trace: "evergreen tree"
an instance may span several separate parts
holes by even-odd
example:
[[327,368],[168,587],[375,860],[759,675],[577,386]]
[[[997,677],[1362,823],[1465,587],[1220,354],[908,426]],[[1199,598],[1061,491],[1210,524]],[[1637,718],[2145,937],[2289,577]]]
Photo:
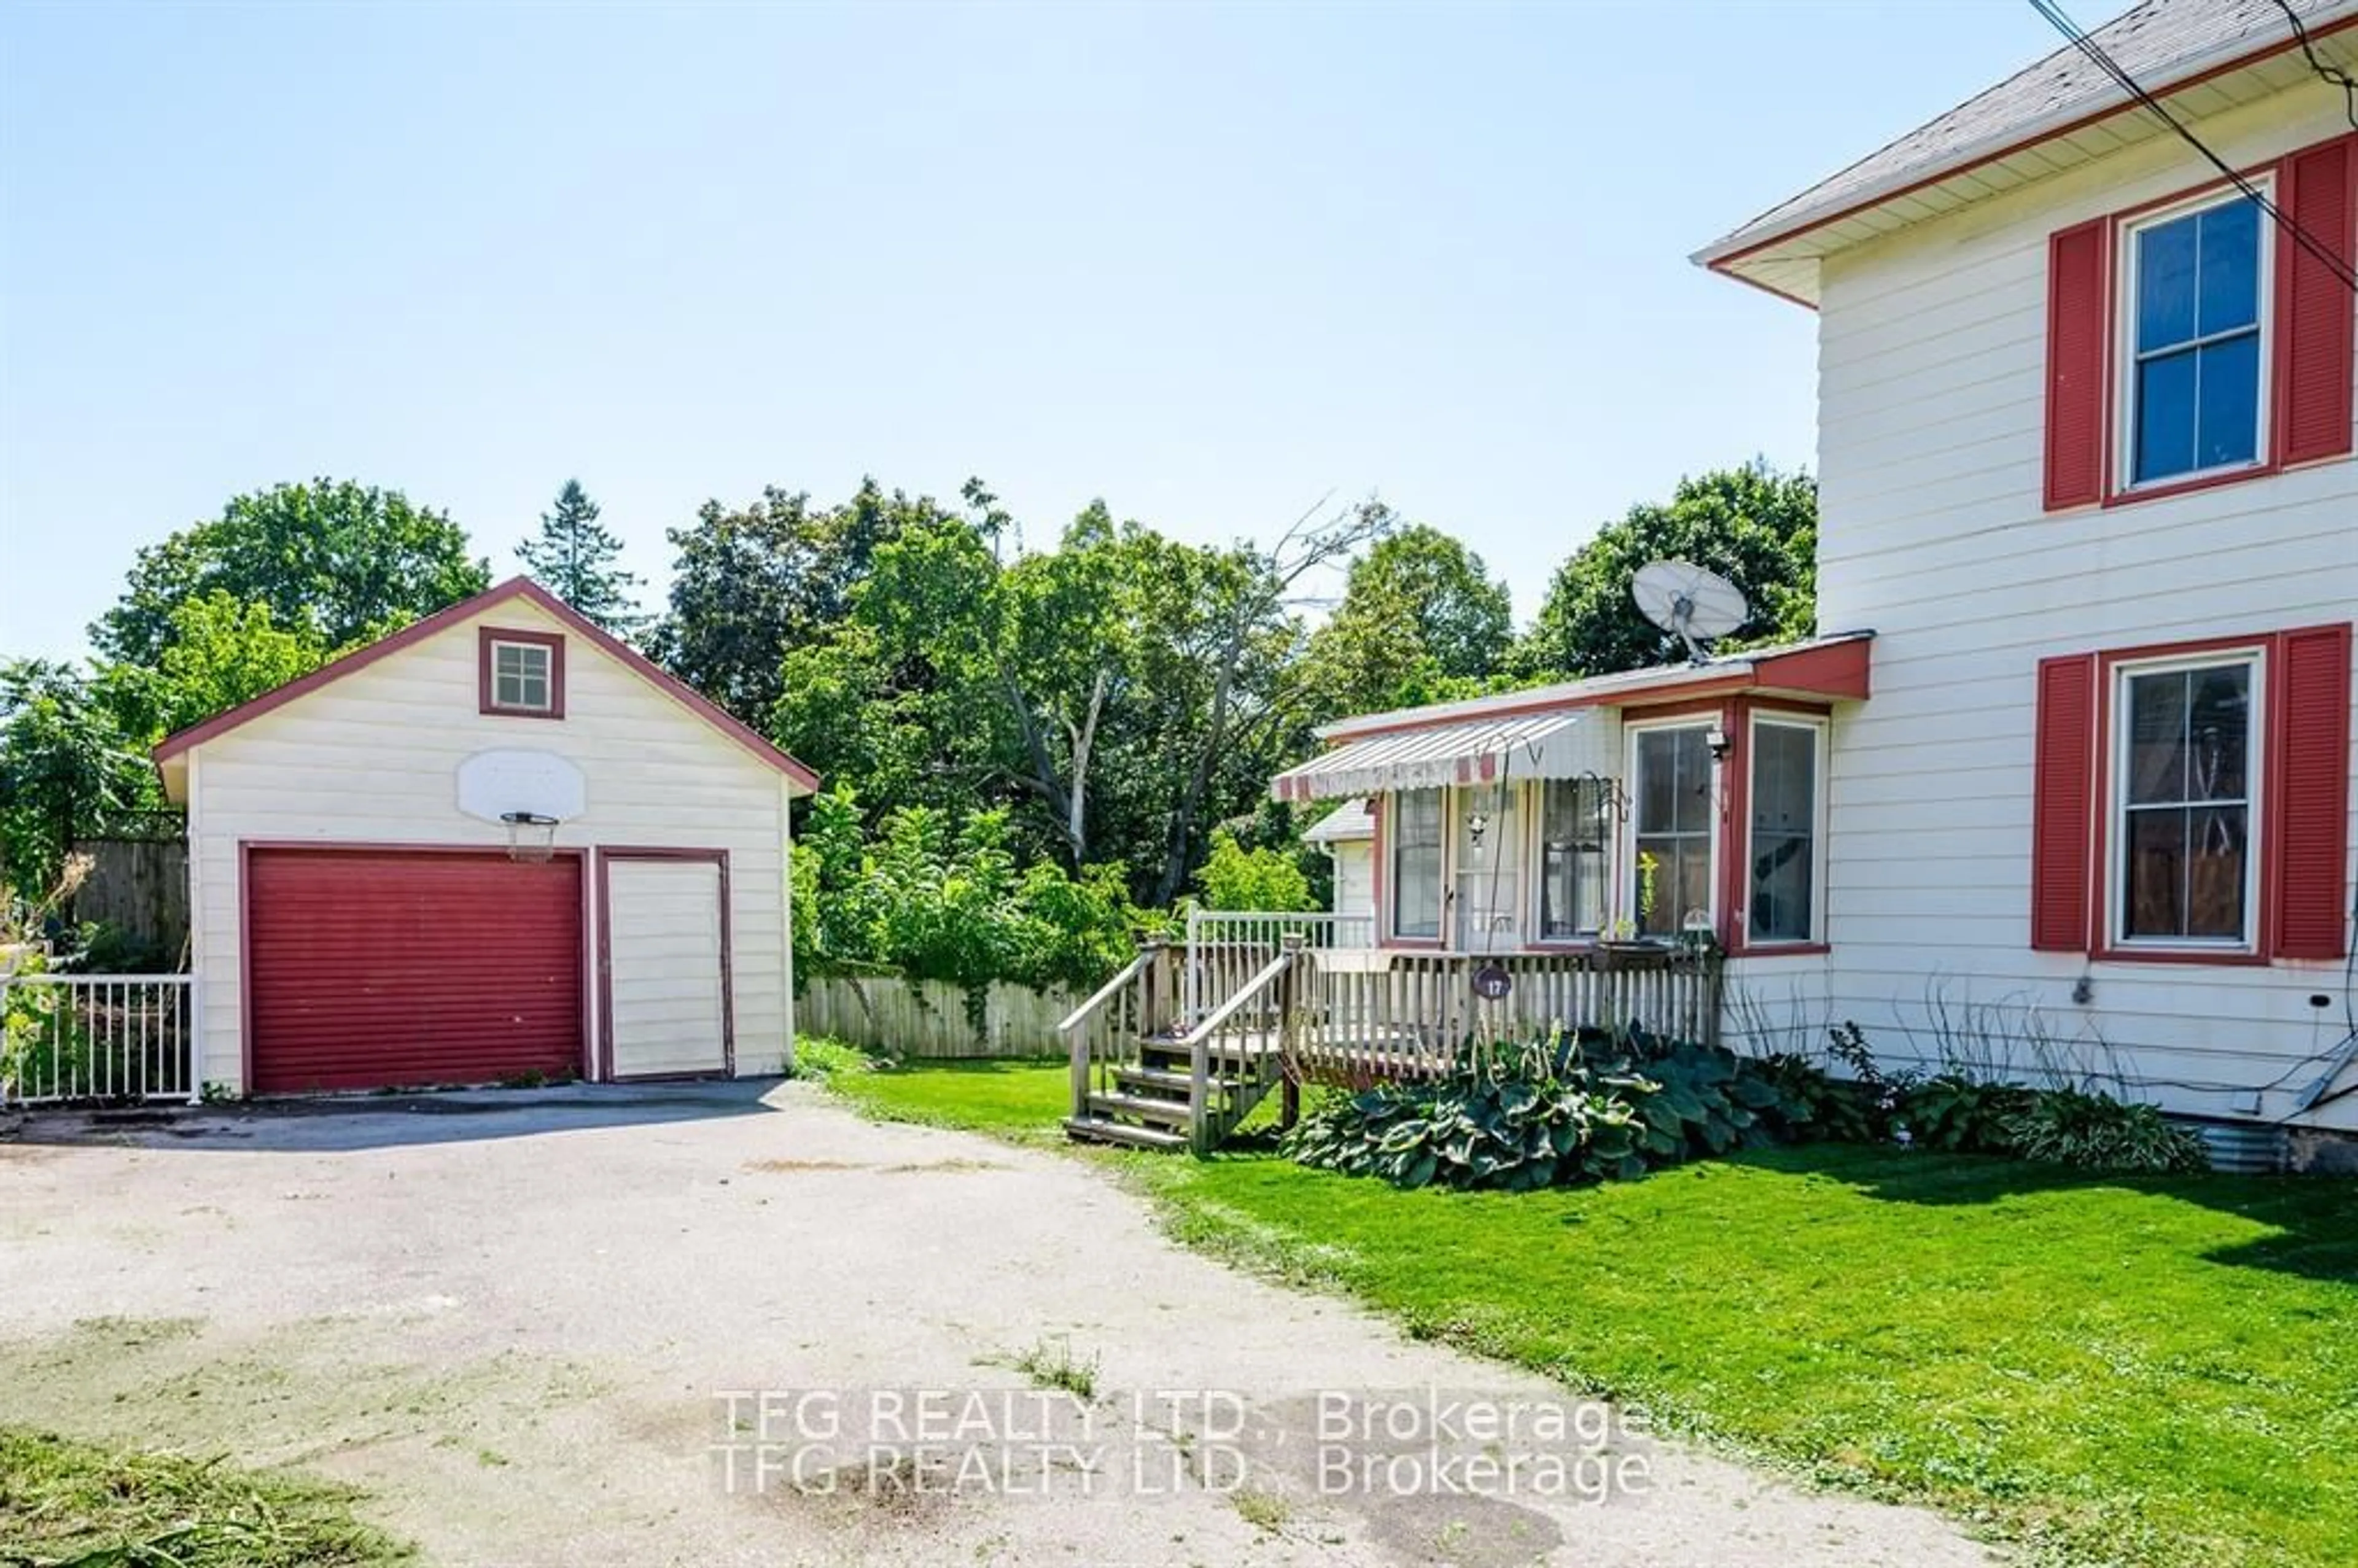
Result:
[[542,514],[539,535],[518,544],[517,553],[530,576],[591,622],[617,636],[632,636],[647,619],[638,611],[634,592],[642,579],[615,565],[622,542],[599,522],[600,509],[575,479],[568,480],[557,496],[553,513]]

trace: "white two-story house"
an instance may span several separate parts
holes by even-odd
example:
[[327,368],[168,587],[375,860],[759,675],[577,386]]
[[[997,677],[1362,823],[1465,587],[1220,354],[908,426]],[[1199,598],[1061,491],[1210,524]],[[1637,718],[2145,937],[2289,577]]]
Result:
[[2358,1129],[2358,1000],[2352,970],[2353,617],[2358,617],[2358,461],[2353,461],[2358,111],[2312,64],[2358,70],[2358,0],[2297,2],[2315,63],[2274,0],[2150,0],[2092,37],[2188,134],[2182,135],[2070,46],[1728,233],[1695,259],[1819,317],[1819,642],[1342,723],[1275,787],[1282,799],[1364,795],[1372,801],[1375,923],[1382,946],[1518,951],[1595,941],[1617,931],[1712,931],[1729,956],[1726,1033],[1767,1049],[1817,1046],[1830,1023],[1855,1020],[1887,1063],[1965,1055],[2023,1074],[2056,1064],[2180,1113],[2259,1127]]

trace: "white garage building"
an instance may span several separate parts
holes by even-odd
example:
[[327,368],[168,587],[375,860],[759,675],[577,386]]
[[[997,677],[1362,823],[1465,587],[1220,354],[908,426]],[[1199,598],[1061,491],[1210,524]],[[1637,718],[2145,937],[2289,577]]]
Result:
[[789,1060],[793,1030],[787,808],[817,784],[814,773],[528,580],[517,578],[160,743],[155,753],[169,797],[187,806],[199,1080],[240,1095],[576,1076],[611,1080],[778,1073]]

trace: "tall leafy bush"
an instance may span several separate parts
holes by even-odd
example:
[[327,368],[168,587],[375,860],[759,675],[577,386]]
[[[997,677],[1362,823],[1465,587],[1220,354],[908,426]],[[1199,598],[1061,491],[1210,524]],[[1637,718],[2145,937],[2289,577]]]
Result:
[[847,789],[815,796],[795,852],[796,960],[805,970],[883,966],[915,978],[948,981],[973,990],[997,980],[1033,986],[1092,986],[1128,960],[1149,920],[1129,902],[1118,866],[1088,866],[1073,874],[1044,860],[1018,867],[1004,811],[979,811],[960,816],[918,806],[886,812],[872,834],[863,830],[857,797]]

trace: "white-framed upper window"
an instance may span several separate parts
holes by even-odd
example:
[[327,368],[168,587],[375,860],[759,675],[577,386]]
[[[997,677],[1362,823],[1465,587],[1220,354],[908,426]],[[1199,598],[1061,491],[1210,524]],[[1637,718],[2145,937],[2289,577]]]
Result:
[[1387,823],[1388,887],[1392,936],[1415,940],[1438,940],[1442,931],[1444,789],[1429,788],[1398,791],[1390,797],[1390,819]]
[[1826,722],[1818,719],[1755,714],[1748,736],[1746,944],[1753,947],[1823,941]]
[[527,712],[549,712],[556,704],[552,648],[545,643],[493,640],[492,643],[492,705],[498,708]]
[[1539,937],[1544,941],[1574,940],[1600,934],[1607,924],[1611,892],[1608,868],[1613,829],[1608,790],[1601,779],[1547,779],[1541,784],[1541,831],[1539,837]]
[[1714,914],[1716,812],[1714,762],[1708,742],[1713,721],[1628,728],[1632,786],[1631,846],[1627,908],[1640,935],[1671,935],[1682,932],[1692,915],[1712,923]]
[[2254,950],[2257,943],[2260,748],[2265,665],[2258,649],[2162,662],[2118,665],[2114,669],[2112,799],[2108,802],[2113,932],[2120,946]]
[[2268,451],[2268,358],[2272,229],[2253,200],[2238,193],[2210,194],[2126,223],[2121,231],[2122,299],[2117,446],[2124,490],[2258,466]]

